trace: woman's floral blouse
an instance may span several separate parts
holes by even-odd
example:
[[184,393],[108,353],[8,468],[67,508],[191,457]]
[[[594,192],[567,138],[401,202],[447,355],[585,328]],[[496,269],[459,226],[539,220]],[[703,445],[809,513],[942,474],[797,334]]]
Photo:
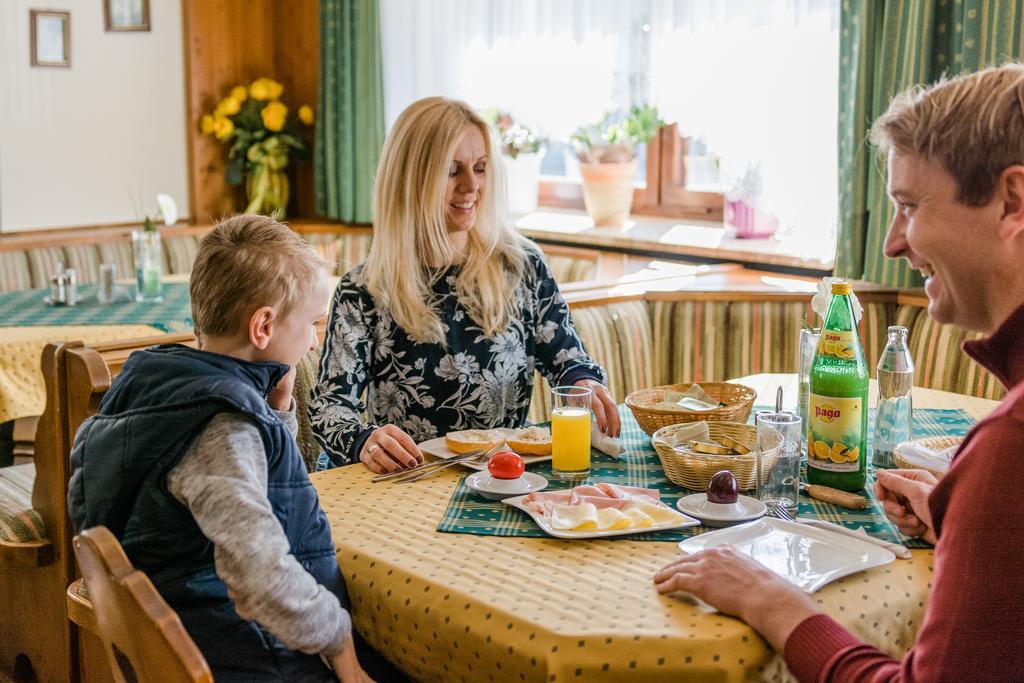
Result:
[[374,429],[388,423],[397,425],[418,442],[463,429],[524,426],[529,408],[535,368],[554,386],[590,377],[605,382],[605,372],[587,354],[573,326],[567,306],[539,251],[530,250],[523,280],[513,293],[518,314],[506,330],[489,338],[475,325],[452,291],[459,266],[450,266],[434,288],[445,329],[447,345],[413,342],[386,312],[378,309],[365,287],[363,266],[357,266],[341,279],[334,296],[317,381],[310,407],[311,427],[332,466],[356,462],[364,441]]

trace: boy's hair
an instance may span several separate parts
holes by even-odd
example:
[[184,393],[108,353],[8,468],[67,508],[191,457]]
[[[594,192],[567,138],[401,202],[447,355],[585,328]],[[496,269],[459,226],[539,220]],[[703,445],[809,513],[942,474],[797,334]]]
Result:
[[196,336],[218,336],[234,334],[253,311],[262,306],[275,306],[279,317],[285,316],[310,293],[319,271],[327,269],[327,264],[306,241],[290,229],[269,217],[258,215],[238,215],[221,220],[200,242],[190,279],[191,306]]
[[1024,65],[1014,63],[940,81],[928,87],[919,86],[900,93],[894,98],[886,112],[875,121],[870,132],[870,140],[884,152],[892,151],[940,162],[955,180],[958,187],[957,201],[972,206],[982,206],[991,199],[1002,171],[1011,165],[1024,164]]

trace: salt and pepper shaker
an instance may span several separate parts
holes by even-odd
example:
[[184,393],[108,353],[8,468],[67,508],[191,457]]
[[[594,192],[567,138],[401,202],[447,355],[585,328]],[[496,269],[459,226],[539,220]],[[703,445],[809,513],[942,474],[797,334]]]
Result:
[[97,291],[97,299],[100,304],[108,304],[113,302],[115,298],[116,263],[104,263],[100,264],[99,275],[99,287]]
[[50,295],[47,303],[54,306],[61,305],[67,305],[72,306],[78,303],[76,274],[74,269],[65,269],[64,264],[58,261],[56,273],[50,277]]

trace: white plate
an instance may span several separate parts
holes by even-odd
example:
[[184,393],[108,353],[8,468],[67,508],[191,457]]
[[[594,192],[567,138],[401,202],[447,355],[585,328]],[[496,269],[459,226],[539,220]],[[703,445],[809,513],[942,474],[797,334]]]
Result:
[[719,504],[708,501],[706,493],[696,493],[682,498],[677,501],[676,507],[683,513],[701,520],[706,526],[721,527],[755,520],[765,515],[767,508],[765,504],[754,498],[747,496],[738,496],[737,502],[733,504]]
[[[419,448],[424,454],[443,459],[450,459],[461,455],[456,453],[448,448],[444,437],[438,437],[418,444]],[[551,460],[551,456],[528,456],[522,456],[525,464],[528,465],[538,462],[547,461]],[[463,466],[480,471],[486,470],[486,462],[481,463],[472,463]],[[515,430],[508,429],[510,433]]]
[[707,533],[680,542],[679,547],[683,552],[694,553],[720,545],[729,545],[760,562],[808,593],[813,592],[832,581],[863,570],[887,564],[895,559],[894,554],[888,550],[830,531],[783,520],[765,517],[753,522]]
[[554,530],[544,516],[535,512],[523,503],[526,495],[503,499],[503,503],[519,509],[528,514],[541,529],[550,536],[566,539],[584,539],[603,538],[698,526],[700,521],[684,514],[682,521],[675,523],[662,523],[643,528],[635,528],[614,530],[576,531]]
[[486,498],[493,500],[498,500],[542,490],[548,486],[548,480],[541,475],[525,471],[522,476],[514,480],[506,480],[494,479],[486,470],[473,473],[466,477],[465,484],[470,488]]

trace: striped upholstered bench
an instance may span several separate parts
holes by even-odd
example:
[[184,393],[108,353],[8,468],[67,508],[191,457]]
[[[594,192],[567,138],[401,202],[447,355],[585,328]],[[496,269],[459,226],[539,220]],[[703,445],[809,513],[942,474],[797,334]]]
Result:
[[26,544],[46,540],[47,536],[45,524],[37,511],[32,508],[32,488],[35,477],[35,464],[20,465],[0,468],[0,542],[8,544]]
[[[0,241],[0,292],[48,287],[50,276],[56,271],[57,262],[75,270],[78,283],[90,283],[98,281],[100,263],[116,263],[119,277],[130,278],[135,271],[130,227],[53,230],[5,234]],[[166,273],[189,273],[198,247],[198,242],[209,228],[182,225],[161,228]]]

